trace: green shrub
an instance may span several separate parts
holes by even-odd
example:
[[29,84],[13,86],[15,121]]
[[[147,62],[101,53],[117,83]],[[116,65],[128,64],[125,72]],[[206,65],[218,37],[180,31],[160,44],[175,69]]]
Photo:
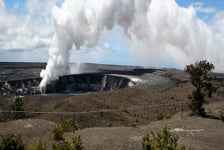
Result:
[[63,122],[61,124],[62,127],[65,132],[69,132],[73,131],[73,123],[72,119],[67,119],[69,120],[66,120]]
[[74,130],[75,131],[81,128],[79,124],[73,122],[72,119],[68,119],[68,120],[63,121],[65,122],[60,123],[60,124],[62,127],[65,133],[66,132],[72,132]]
[[172,117],[172,113],[168,112],[164,114],[163,117],[165,119],[170,119]]
[[82,150],[83,148],[83,144],[81,138],[81,137],[82,136],[78,135],[72,138],[73,148],[75,150]]
[[160,131],[156,134],[153,133],[153,132],[146,134],[143,138],[142,145],[144,150],[183,150],[186,148],[184,147],[178,148],[177,145],[178,140],[178,136],[174,134],[171,133],[168,127],[166,127],[161,131]]
[[172,113],[168,112],[166,113],[161,113],[158,115],[157,116],[157,120],[170,119],[172,117]]
[[0,150],[25,150],[25,145],[21,139],[22,138],[18,135],[12,134],[8,134],[10,135],[7,135],[1,139],[0,144]]
[[37,146],[36,145],[36,150],[46,150],[47,148],[47,142],[44,142],[40,139]]
[[72,142],[67,141],[63,141],[57,142],[52,144],[52,149],[55,150],[82,150],[83,148],[82,139],[81,141],[81,137],[82,136],[78,135],[72,138]]
[[53,130],[53,139],[56,140],[64,140],[63,136],[64,132],[63,127],[60,125],[56,125]]
[[137,127],[137,123],[135,122],[131,122],[133,123],[129,123],[128,126],[131,127]]
[[66,141],[59,141],[61,142],[53,143],[52,145],[52,149],[55,150],[72,150],[72,146],[70,142]]

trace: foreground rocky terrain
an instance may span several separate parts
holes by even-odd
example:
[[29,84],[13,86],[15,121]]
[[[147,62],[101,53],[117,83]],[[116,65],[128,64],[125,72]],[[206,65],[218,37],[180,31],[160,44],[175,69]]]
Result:
[[[143,126],[131,127],[100,127],[88,128],[80,130],[74,133],[70,132],[64,134],[65,139],[69,140],[76,134],[80,134],[83,142],[84,149],[89,150],[112,150],[116,149],[125,150],[142,150],[142,139],[145,134],[152,131],[156,132],[162,129],[167,125],[171,130],[171,131],[179,136],[179,145],[185,145],[187,149],[200,150],[200,149],[207,150],[219,150],[224,149],[224,124],[221,120],[208,119],[197,117],[189,117],[188,113],[184,112],[183,118],[181,120],[180,113],[175,114],[171,119],[150,122],[149,124]],[[23,120],[10,121],[5,123],[0,123],[0,135],[4,135],[8,133],[15,133],[21,135],[22,139],[30,144],[36,144],[41,139],[48,142],[49,149],[51,149],[52,137],[53,134],[52,129],[55,124],[54,122],[38,119],[27,119]]]

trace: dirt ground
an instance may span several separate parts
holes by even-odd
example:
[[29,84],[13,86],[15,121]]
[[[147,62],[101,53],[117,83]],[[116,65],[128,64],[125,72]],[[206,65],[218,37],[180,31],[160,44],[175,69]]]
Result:
[[156,121],[152,122],[147,125],[134,128],[121,127],[107,128],[95,128],[85,129],[78,132],[83,138],[85,148],[93,150],[102,149],[108,150],[119,149],[126,150],[130,149],[135,150],[142,150],[142,139],[145,134],[150,131],[157,131],[162,129],[163,127],[168,126],[174,133],[179,135],[180,140],[179,141],[179,145],[185,145],[188,149],[215,150],[219,150],[224,149],[224,143],[223,145],[224,135],[224,123],[218,120],[206,119],[195,117],[190,117],[185,114],[183,121],[180,118],[180,114],[176,114],[172,119],[161,121]]
[[[179,136],[179,145],[185,145],[187,149],[200,150],[219,150],[224,149],[224,123],[220,120],[200,118],[201,117],[189,117],[188,113],[184,111],[183,119],[181,119],[181,114],[177,113],[170,119],[150,122],[149,124],[143,126],[131,127],[102,127],[86,128],[78,131],[74,133],[69,132],[64,134],[65,139],[69,140],[76,134],[82,135],[81,136],[83,144],[85,150],[138,150],[142,150],[142,139],[145,134],[150,131],[158,132],[156,131],[161,130],[167,125],[171,130],[171,131]],[[36,144],[40,138],[41,139],[48,142],[48,148],[51,149],[52,138],[53,136],[52,129],[55,124],[54,122],[38,119],[27,119],[23,120],[19,120],[11,121],[4,123],[0,123],[0,135],[4,135],[8,133],[13,133],[21,135],[23,140],[30,144]]]

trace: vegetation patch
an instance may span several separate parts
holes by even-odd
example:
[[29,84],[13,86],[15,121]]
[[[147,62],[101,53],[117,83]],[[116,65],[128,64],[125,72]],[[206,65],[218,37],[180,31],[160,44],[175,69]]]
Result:
[[180,147],[179,148],[177,143],[179,138],[176,134],[171,133],[168,127],[166,127],[161,131],[160,131],[156,134],[152,132],[145,135],[143,138],[142,144],[143,150],[185,150],[186,148],[184,146]]
[[53,130],[53,139],[58,141],[63,140],[64,140],[63,135],[64,135],[64,131],[62,126],[59,124],[55,126]]
[[161,113],[157,115],[157,120],[159,120],[170,119],[171,118],[173,114],[169,112],[165,113]]
[[8,135],[7,135],[1,139],[0,144],[0,149],[3,150],[25,150],[25,144],[22,140],[20,136],[15,134],[10,134]]
[[26,149],[29,150],[47,150],[47,142],[43,142],[41,138],[36,146],[30,146]]
[[[41,140],[40,139],[37,145],[28,145],[24,142],[22,140],[20,136],[15,134],[9,134],[5,136],[0,140],[0,150],[47,150],[47,142],[44,142]],[[80,135],[77,135],[73,137],[71,142],[69,141],[59,141],[52,143],[52,149],[55,150],[82,150],[83,148],[83,144]]]
[[75,123],[72,119],[68,119],[66,120],[61,123],[60,124],[63,129],[64,132],[71,132],[76,131],[82,127],[77,123]]

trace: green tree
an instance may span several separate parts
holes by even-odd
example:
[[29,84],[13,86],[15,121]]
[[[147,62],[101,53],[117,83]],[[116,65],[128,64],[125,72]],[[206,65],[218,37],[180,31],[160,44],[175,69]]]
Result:
[[190,75],[191,82],[192,84],[196,89],[192,91],[192,95],[188,96],[190,97],[187,97],[191,99],[191,103],[189,106],[189,107],[191,111],[191,115],[198,115],[204,117],[206,116],[205,109],[204,111],[203,105],[205,102],[205,96],[211,97],[213,92],[217,91],[216,90],[216,86],[215,88],[211,82],[211,80],[215,78],[214,77],[211,71],[216,67],[211,63],[207,62],[206,60],[203,60],[198,62],[198,61],[194,64],[187,65],[185,69],[185,71],[189,73]]
[[[14,111],[24,111],[24,103],[21,97],[20,96],[16,96],[15,100],[14,98],[11,104],[11,109]],[[16,119],[20,119],[25,117],[25,113],[23,112],[15,112],[14,115],[15,120]]]

